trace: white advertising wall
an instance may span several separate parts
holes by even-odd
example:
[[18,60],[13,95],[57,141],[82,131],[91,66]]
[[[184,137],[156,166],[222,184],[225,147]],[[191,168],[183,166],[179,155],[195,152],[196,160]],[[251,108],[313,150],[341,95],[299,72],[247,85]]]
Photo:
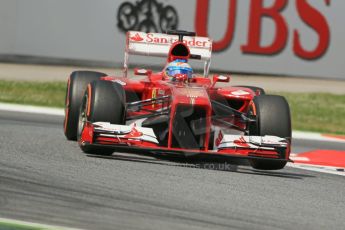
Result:
[[340,78],[345,79],[345,59],[343,55],[345,51],[345,13],[345,1],[339,0],[181,0],[130,0],[124,1],[106,0],[0,0],[0,56],[22,56],[93,61],[118,64],[122,63],[125,45],[125,30],[130,29],[157,31],[173,28],[195,31],[201,36],[211,36],[214,40],[214,48],[211,69],[224,71],[318,77]]

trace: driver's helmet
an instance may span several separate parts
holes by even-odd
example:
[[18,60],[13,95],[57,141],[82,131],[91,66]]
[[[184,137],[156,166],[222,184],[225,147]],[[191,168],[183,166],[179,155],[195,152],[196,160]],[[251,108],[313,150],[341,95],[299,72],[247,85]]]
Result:
[[164,71],[165,75],[171,79],[173,81],[174,81],[177,74],[183,74],[187,75],[188,79],[192,78],[193,76],[193,70],[186,60],[181,59],[177,59],[172,62],[171,62],[165,67]]

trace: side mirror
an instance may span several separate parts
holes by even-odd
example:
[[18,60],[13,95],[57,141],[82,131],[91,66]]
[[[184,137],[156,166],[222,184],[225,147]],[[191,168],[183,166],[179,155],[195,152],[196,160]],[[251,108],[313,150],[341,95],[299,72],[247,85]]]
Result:
[[226,83],[230,82],[230,76],[228,75],[213,75],[213,83],[211,87],[211,88],[215,88],[213,87],[215,86],[217,82],[226,82]]
[[230,76],[228,75],[213,75],[213,82],[214,84],[218,82],[226,82],[226,83],[230,82]]
[[134,70],[134,74],[140,76],[148,76],[152,74],[152,70],[148,69],[136,68]]

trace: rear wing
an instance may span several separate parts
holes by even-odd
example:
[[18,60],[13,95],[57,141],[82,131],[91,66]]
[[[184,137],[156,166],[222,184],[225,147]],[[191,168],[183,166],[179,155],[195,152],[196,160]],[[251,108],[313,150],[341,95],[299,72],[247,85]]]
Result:
[[[125,75],[127,75],[129,56],[130,54],[157,57],[162,57],[167,58],[172,44],[178,41],[180,36],[174,35],[158,33],[149,33],[133,31],[127,32],[126,43],[125,58],[124,63]],[[200,60],[204,61],[204,76],[207,77],[209,73],[209,69],[210,65],[212,50],[212,39],[205,37],[199,37],[183,36],[183,42],[189,47],[191,55],[200,58]]]

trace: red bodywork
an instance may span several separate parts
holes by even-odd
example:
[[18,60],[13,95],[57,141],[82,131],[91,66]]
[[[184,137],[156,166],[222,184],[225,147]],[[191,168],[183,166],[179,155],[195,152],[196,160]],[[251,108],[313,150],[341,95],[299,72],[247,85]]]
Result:
[[[88,123],[85,125],[81,135],[80,144],[111,147],[127,151],[135,150],[141,152],[145,151],[166,154],[175,154],[187,156],[199,154],[211,156],[221,156],[237,158],[244,158],[248,159],[253,158],[273,159],[285,161],[289,161],[290,146],[289,142],[285,147],[279,148],[264,148],[258,147],[254,149],[243,138],[243,130],[248,129],[247,124],[239,117],[230,115],[222,120],[234,126],[225,125],[221,122],[212,119],[214,113],[211,101],[217,101],[221,103],[226,104],[239,112],[246,114],[250,109],[255,112],[255,108],[253,108],[252,100],[258,93],[248,88],[242,87],[233,87],[229,86],[221,87],[216,86],[212,80],[204,76],[196,76],[192,79],[173,82],[166,78],[163,72],[152,73],[152,71],[139,71],[134,71],[139,75],[146,75],[138,77],[138,79],[133,78],[109,76],[103,77],[101,80],[116,82],[122,85],[126,93],[128,103],[139,101],[154,100],[151,104],[143,104],[140,109],[134,110],[127,110],[126,117],[126,121],[136,121],[131,118],[144,117],[154,111],[158,112],[165,109],[169,109],[169,121],[167,137],[167,141],[163,143],[159,142],[146,141],[142,139],[134,138],[143,134],[136,128],[137,124],[132,125],[130,133],[120,136],[102,135],[102,132],[98,132],[94,124]],[[201,120],[199,124],[203,131],[198,140],[198,148],[183,148],[174,138],[174,132],[175,122],[181,112],[189,108],[193,108],[194,114],[190,116]],[[177,58],[187,60],[191,57],[190,50],[185,42],[176,42],[172,44],[167,57],[167,62],[173,61]],[[232,141],[238,147],[218,148],[223,139],[224,131],[236,131],[239,136],[238,140]],[[174,55],[174,47],[184,46],[189,53],[186,55]],[[165,98],[167,99],[156,103],[154,99]],[[137,100],[132,100],[134,95]]]

